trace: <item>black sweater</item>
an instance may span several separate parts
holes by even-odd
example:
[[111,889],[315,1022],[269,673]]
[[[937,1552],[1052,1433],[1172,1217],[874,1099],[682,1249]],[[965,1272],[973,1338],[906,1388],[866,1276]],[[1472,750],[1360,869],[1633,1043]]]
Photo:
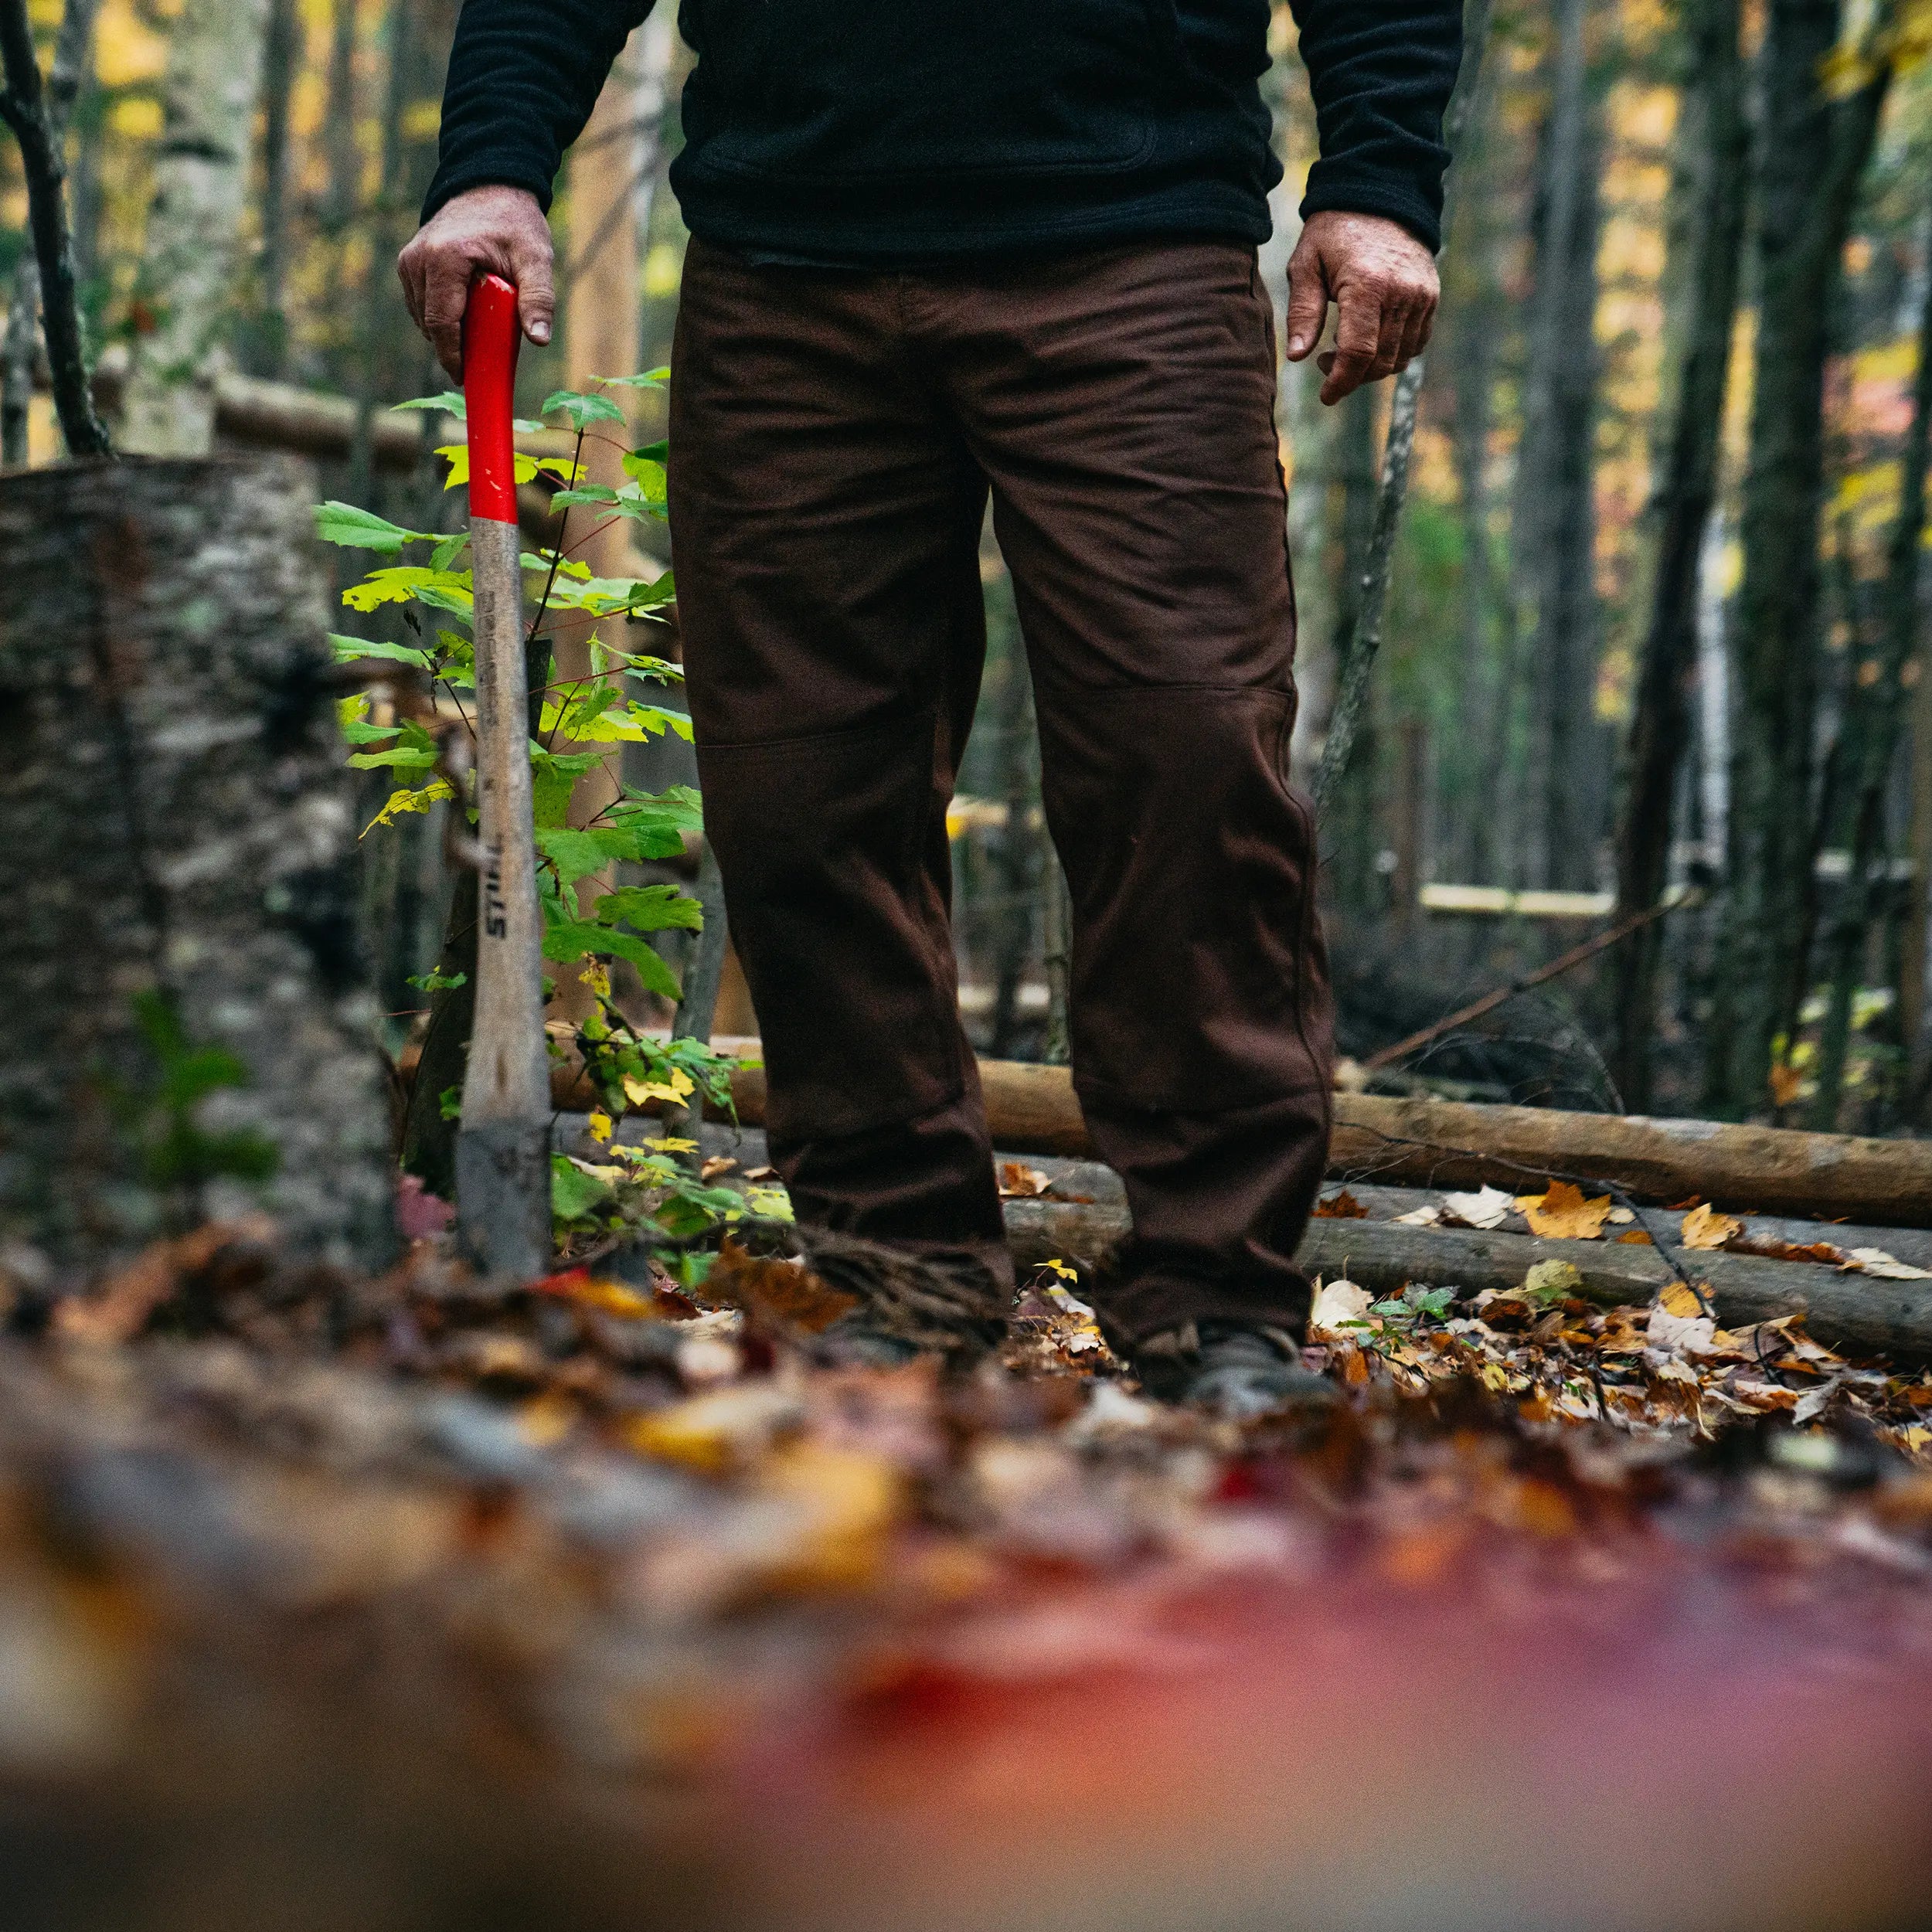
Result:
[[[1257,82],[1267,67],[1268,0],[681,0],[680,29],[699,59],[682,95],[685,144],[669,177],[693,234],[756,254],[869,266],[1193,233],[1265,240],[1271,227],[1266,196],[1281,175]],[[1311,172],[1302,212],[1342,209],[1390,216],[1438,247],[1443,170],[1440,120],[1461,59],[1461,0],[1296,0],[1294,11],[1318,112],[1321,158]],[[494,182],[528,188],[546,208],[563,151],[581,130],[614,59],[652,0],[464,0],[450,60],[437,171],[423,214],[466,189]]]

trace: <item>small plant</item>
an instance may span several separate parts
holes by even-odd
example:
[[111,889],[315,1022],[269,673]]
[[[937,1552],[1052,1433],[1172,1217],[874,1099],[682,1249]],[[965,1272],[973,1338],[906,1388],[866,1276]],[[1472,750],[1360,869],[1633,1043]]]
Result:
[[195,1046],[188,1038],[172,996],[150,988],[134,998],[134,1019],[148,1051],[151,1066],[146,1078],[118,1092],[119,1108],[125,1128],[138,1145],[143,1180],[155,1191],[196,1194],[206,1183],[221,1177],[260,1182],[272,1177],[279,1165],[279,1150],[252,1128],[211,1133],[196,1120],[200,1103],[216,1091],[246,1086],[247,1071],[237,1056],[218,1046]]
[[1456,1298],[1454,1289],[1447,1287],[1429,1287],[1413,1284],[1406,1286],[1400,1294],[1372,1303],[1368,1312],[1389,1326],[1406,1330],[1447,1319]]
[[[590,985],[597,1003],[574,1039],[607,1121],[653,1104],[682,1106],[696,1095],[729,1111],[733,1060],[696,1039],[663,1040],[634,1028],[611,998],[610,962],[628,961],[647,991],[675,1002],[680,986],[648,935],[702,927],[701,903],[673,884],[621,886],[593,893],[589,884],[617,864],[675,858],[701,825],[701,801],[689,787],[649,794],[625,786],[584,825],[568,823],[568,807],[579,778],[604,762],[610,746],[692,732],[689,716],[653,699],[682,681],[682,668],[660,657],[623,650],[591,631],[587,677],[543,684],[530,750],[544,957]],[[399,560],[377,566],[343,594],[344,605],[361,613],[396,606],[413,642],[332,636],[338,662],[390,661],[405,665],[427,697],[378,717],[366,693],[343,700],[340,719],[354,767],[392,770],[398,782],[363,835],[455,798],[439,740],[445,730],[468,726],[475,680],[468,536],[412,531],[357,507],[332,501],[316,512],[323,539]],[[614,488],[583,482],[582,456],[587,440],[617,443],[604,426],[624,427],[624,414],[607,394],[559,390],[546,400],[540,414],[568,423],[577,440],[569,457],[515,456],[518,484],[547,471],[566,485],[551,500],[565,517],[556,546],[524,553],[522,563],[537,593],[526,638],[532,664],[550,664],[549,626],[566,613],[607,623],[657,617],[675,596],[670,572],[651,579],[600,579],[572,553],[613,522],[665,518],[665,444],[623,450],[624,486]],[[556,1158],[555,1199],[560,1237],[573,1240],[619,1220],[646,1219],[675,1242],[743,1213],[743,1196],[696,1183],[672,1156],[690,1145],[665,1140],[648,1155],[620,1148],[608,1170]],[[464,417],[464,398],[451,391],[396,406]],[[449,489],[468,482],[467,445],[443,446]],[[668,371],[599,380],[600,388],[662,386]],[[461,985],[464,976],[433,971],[410,982],[430,993]],[[597,519],[585,534],[569,540],[570,512],[587,507]],[[461,1098],[454,1089],[440,1097],[446,1118]],[[427,546],[425,561],[399,560]],[[546,425],[519,420],[526,434]]]

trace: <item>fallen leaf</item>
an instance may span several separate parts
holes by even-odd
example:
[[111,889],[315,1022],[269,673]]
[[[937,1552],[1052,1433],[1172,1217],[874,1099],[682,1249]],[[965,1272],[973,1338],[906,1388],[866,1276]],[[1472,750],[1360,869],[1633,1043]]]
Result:
[[587,1130],[591,1139],[600,1145],[607,1144],[611,1138],[614,1130],[614,1122],[609,1114],[600,1109],[593,1111],[587,1117]]
[[1658,1298],[1658,1305],[1672,1315],[1685,1319],[1694,1318],[1705,1313],[1704,1304],[1687,1283],[1679,1281],[1671,1282],[1661,1291]]
[[1619,1244],[1655,1246],[1654,1238],[1648,1232],[1642,1230],[1629,1230],[1617,1235],[1615,1239]]
[[1740,1219],[1720,1213],[1707,1204],[1696,1207],[1685,1216],[1681,1228],[1681,1244],[1690,1250],[1717,1250],[1743,1232],[1743,1224]]
[[631,1448],[654,1458],[713,1474],[747,1464],[764,1452],[780,1434],[798,1428],[805,1417],[799,1397],[767,1382],[745,1382],[708,1392],[658,1411],[634,1415],[624,1423],[621,1432]]
[[1799,1096],[1803,1077],[1796,1068],[1778,1063],[1770,1068],[1768,1085],[1774,1107],[1782,1108],[1791,1105]]
[[1311,1338],[1318,1335],[1333,1341],[1349,1340],[1359,1336],[1361,1329],[1343,1325],[1366,1322],[1374,1297],[1369,1291],[1345,1280],[1339,1279],[1318,1286],[1310,1311],[1308,1326]]
[[1514,1206],[1512,1198],[1502,1189],[1486,1185],[1476,1192],[1447,1192],[1443,1198],[1446,1214],[1458,1223],[1476,1230],[1492,1230],[1500,1226]]
[[700,1180],[708,1183],[722,1175],[729,1174],[736,1170],[739,1163],[733,1157],[715,1155],[704,1159],[700,1169]]
[[1843,1264],[1848,1270],[1862,1272],[1879,1278],[1894,1280],[1932,1279],[1932,1272],[1903,1263],[1882,1249],[1872,1247],[1852,1250]]
[[1045,1194],[1051,1185],[1050,1178],[1040,1170],[1016,1162],[1002,1162],[998,1172],[998,1191],[1002,1199],[1034,1199]]
[[250,1216],[231,1223],[213,1222],[178,1238],[152,1243],[131,1261],[108,1276],[94,1294],[64,1298],[56,1308],[53,1325],[54,1332],[65,1339],[97,1344],[124,1343],[138,1335],[151,1315],[175,1294],[185,1277],[206,1268],[224,1247],[245,1243],[269,1243],[275,1238],[274,1224],[264,1218]]
[[1828,1243],[1794,1243],[1773,1238],[1756,1239],[1746,1236],[1730,1243],[1732,1252],[1769,1258],[1842,1267],[1847,1260],[1844,1251]]
[[1514,1204],[1523,1213],[1532,1233],[1546,1239],[1599,1240],[1612,1205],[1608,1195],[1587,1200],[1573,1183],[1556,1180],[1543,1196],[1519,1197]]
[[1522,1294],[1530,1300],[1541,1302],[1580,1297],[1583,1286],[1583,1277],[1574,1264],[1566,1260],[1554,1260],[1539,1262],[1528,1270],[1522,1284]]
[[819,1335],[860,1305],[858,1297],[830,1286],[801,1260],[753,1256],[735,1241],[726,1240],[706,1281],[708,1294],[811,1335]]
[[1440,1225],[1443,1219],[1443,1210],[1432,1204],[1425,1204],[1410,1212],[1396,1217],[1396,1224],[1423,1227],[1430,1227]]
[[1332,1218],[1349,1219],[1366,1219],[1369,1210],[1345,1189],[1333,1197],[1318,1201],[1313,1211],[1314,1218]]

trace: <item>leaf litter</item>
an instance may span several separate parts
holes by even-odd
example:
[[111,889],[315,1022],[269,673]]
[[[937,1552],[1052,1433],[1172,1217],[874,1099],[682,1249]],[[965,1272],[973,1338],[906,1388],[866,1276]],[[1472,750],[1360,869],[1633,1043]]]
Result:
[[[129,1600],[168,1601],[168,1624],[407,1611],[417,1645],[498,1660],[478,1697],[505,1700],[550,1762],[651,1777],[699,1777],[804,1702],[831,1721],[923,1723],[936,1684],[1034,1696],[1126,1668],[1162,1679],[1202,1668],[1201,1604],[1301,1604],[1311,1630],[1340,1603],[1455,1604],[1459,1615],[1563,1615],[1578,1590],[1641,1630],[1663,1592],[1718,1593],[1746,1620],[1791,1618],[1849,1656],[1932,1652],[1932,1372],[1839,1355],[1789,1317],[1726,1331],[1682,1283],[1645,1308],[1591,1305],[1568,1263],[1541,1264],[1518,1288],[1473,1294],[1423,1283],[1383,1298],[1344,1279],[1317,1284],[1307,1359],[1343,1390],[1338,1409],[1235,1423],[1151,1402],[1107,1345],[1079,1268],[1051,1264],[1023,1281],[1005,1342],[975,1367],[859,1362],[835,1346],[853,1298],[799,1261],[728,1248],[696,1289],[634,1258],[621,1276],[587,1266],[511,1289],[474,1280],[430,1239],[379,1281],[287,1262],[261,1228],[237,1226],[161,1245],[80,1298],[46,1300],[29,1279],[12,1284],[13,1339],[0,1347],[0,1491],[15,1499],[0,1541],[0,1604],[60,1589],[75,1537]],[[136,1730],[137,1685],[154,1668],[147,1612],[75,1637],[74,1668],[40,1675],[36,1736],[69,1739],[43,1767],[65,1777],[107,1762]],[[1609,1203],[1551,1190],[1537,1211],[1602,1225]],[[0,1720],[0,1768],[22,1769],[19,1727]],[[1467,1196],[1451,1211],[1473,1223],[1495,1204]]]

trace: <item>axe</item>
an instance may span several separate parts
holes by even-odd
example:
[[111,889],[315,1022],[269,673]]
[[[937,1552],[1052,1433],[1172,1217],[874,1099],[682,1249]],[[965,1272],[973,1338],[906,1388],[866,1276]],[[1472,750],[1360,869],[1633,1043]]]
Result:
[[519,526],[514,465],[512,389],[520,337],[515,287],[490,274],[471,288],[463,334],[474,610],[478,832],[481,853],[474,1012],[456,1150],[458,1241],[465,1254],[487,1273],[527,1280],[547,1272],[551,1257],[549,1081],[543,1012],[541,913],[536,892]]

